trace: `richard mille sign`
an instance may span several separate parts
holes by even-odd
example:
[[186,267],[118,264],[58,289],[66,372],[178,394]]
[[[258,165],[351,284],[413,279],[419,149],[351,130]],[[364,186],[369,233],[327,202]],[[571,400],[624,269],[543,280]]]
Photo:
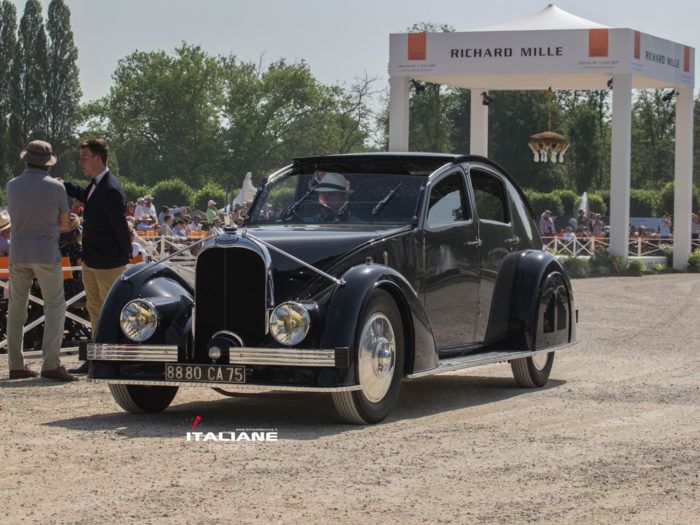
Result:
[[628,29],[581,29],[576,30],[501,31],[395,34],[390,35],[390,76],[451,75],[547,74],[581,73],[617,73],[632,72],[681,85],[693,85],[694,52],[692,48]]

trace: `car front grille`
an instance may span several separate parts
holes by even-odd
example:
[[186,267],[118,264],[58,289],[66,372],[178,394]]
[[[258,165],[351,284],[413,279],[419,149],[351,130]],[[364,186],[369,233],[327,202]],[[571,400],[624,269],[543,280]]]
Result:
[[267,269],[263,257],[257,252],[244,245],[237,246],[214,246],[202,251],[197,260],[195,283],[195,357],[197,361],[207,359],[207,343],[214,334],[222,330],[228,330],[238,335],[246,346],[254,346],[260,344],[266,333],[267,323]]

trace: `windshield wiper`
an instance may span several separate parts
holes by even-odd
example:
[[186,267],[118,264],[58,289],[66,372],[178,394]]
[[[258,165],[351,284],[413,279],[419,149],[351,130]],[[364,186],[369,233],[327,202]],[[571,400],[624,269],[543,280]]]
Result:
[[402,187],[403,183],[399,183],[396,187],[391,190],[383,199],[379,201],[372,211],[373,216],[377,215],[384,207],[393,197],[400,188]]
[[315,191],[318,184],[314,184],[304,195],[290,206],[285,212],[282,218],[283,219],[293,214],[296,210],[301,204],[303,202]]

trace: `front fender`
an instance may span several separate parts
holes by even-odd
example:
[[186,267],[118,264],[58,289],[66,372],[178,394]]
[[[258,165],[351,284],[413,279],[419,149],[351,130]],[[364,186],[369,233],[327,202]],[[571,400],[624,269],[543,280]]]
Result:
[[336,288],[329,300],[325,317],[325,329],[321,339],[321,348],[347,347],[351,349],[351,366],[354,370],[355,355],[354,351],[357,332],[357,323],[364,305],[375,288],[380,288],[390,293],[396,302],[401,312],[404,328],[404,338],[406,346],[405,367],[404,372],[408,373],[435,368],[437,364],[437,353],[431,325],[427,314],[416,292],[402,274],[392,268],[376,264],[363,264],[350,269],[342,277],[346,284]]
[[156,306],[161,316],[158,330],[149,341],[150,344],[172,344],[181,345],[186,335],[186,325],[191,315],[191,311],[194,300],[194,290],[191,284],[172,268],[164,264],[141,263],[128,268],[115,282],[109,292],[102,307],[97,326],[94,342],[118,344],[123,343],[134,343],[123,334],[120,325],[120,315],[123,308],[129,301],[139,298],[151,300]]

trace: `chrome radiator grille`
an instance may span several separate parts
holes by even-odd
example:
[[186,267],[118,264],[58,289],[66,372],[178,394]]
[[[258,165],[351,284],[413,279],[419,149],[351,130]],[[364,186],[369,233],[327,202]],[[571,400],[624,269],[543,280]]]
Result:
[[241,337],[245,345],[258,345],[266,333],[267,315],[266,304],[267,278],[265,261],[259,253],[246,246],[214,246],[204,251],[198,256],[195,279],[195,359],[206,359],[206,344],[215,333],[224,330],[232,331]]

